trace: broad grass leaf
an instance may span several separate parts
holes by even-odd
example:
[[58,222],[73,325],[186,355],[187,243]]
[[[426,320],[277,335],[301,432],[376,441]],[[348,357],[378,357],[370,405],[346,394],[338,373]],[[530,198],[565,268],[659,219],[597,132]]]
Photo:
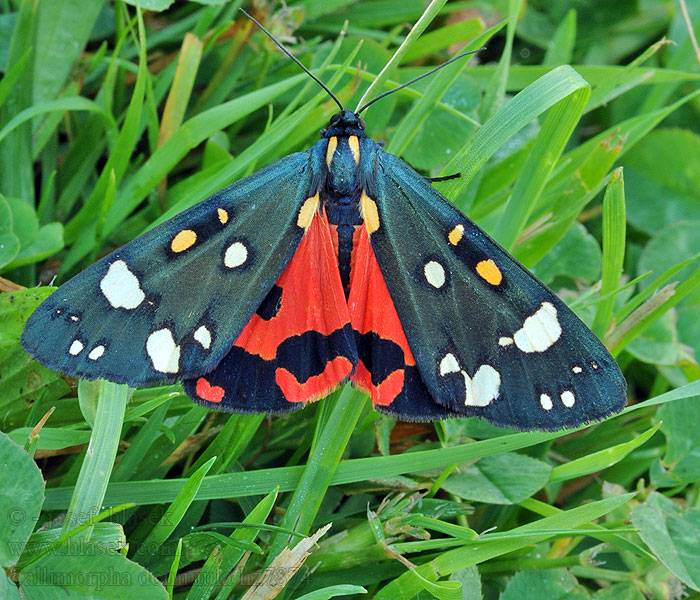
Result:
[[637,337],[628,344],[626,350],[641,361],[651,364],[670,366],[676,366],[683,360],[692,360],[692,353],[689,348],[679,341],[676,325],[677,317],[675,310],[671,310],[664,314]]
[[700,420],[700,398],[687,398],[663,405],[659,410],[657,417],[661,422],[660,428],[666,438],[666,449],[665,456],[651,470],[653,485],[660,487],[674,487],[695,482],[700,478],[700,440],[697,434],[697,424]]
[[109,548],[92,542],[68,542],[34,562],[20,573],[20,586],[25,598],[33,600],[50,600],[60,597],[72,596],[86,600],[165,600],[169,599],[166,591],[157,579],[141,566]]
[[624,158],[628,211],[628,221],[636,227],[652,235],[665,226],[675,222],[700,219],[700,136],[690,130],[672,129],[663,129],[651,132],[636,145]]
[[539,261],[533,271],[545,283],[550,283],[556,276],[561,275],[577,280],[581,280],[590,283],[598,279],[601,271],[602,255],[600,247],[597,241],[581,223],[575,223],[549,253]]
[[583,600],[588,598],[588,594],[578,583],[575,577],[565,569],[548,569],[546,570],[532,570],[518,572],[510,581],[500,596],[500,600],[540,600],[544,597],[548,600]]
[[504,453],[482,458],[477,462],[448,477],[443,484],[443,489],[464,499],[495,504],[513,504],[528,498],[544,486],[549,479],[551,467],[543,462],[518,453]]
[[[659,274],[686,258],[689,258],[700,252],[700,220],[679,222],[666,226],[655,234],[645,247],[640,256],[637,269],[638,273],[643,273],[651,270]],[[690,264],[675,275],[674,280],[682,282],[688,279],[697,268],[696,264]],[[683,305],[700,303],[700,290],[695,290],[682,301]],[[651,284],[651,281],[643,281],[640,286],[644,288]]]
[[639,535],[663,564],[685,584],[696,591],[700,590],[700,546],[697,541],[700,537],[700,509],[693,508],[683,511],[679,505],[657,492],[652,492],[644,503],[635,507],[632,516],[633,525],[640,529]]
[[[440,101],[454,110],[448,111],[436,106],[421,124],[411,141],[401,155],[414,168],[430,172],[442,168],[476,130],[475,125],[461,115],[473,115],[478,105],[480,91],[474,80],[461,74],[447,90]],[[391,151],[391,140],[387,150]]]
[[44,495],[44,483],[41,473],[31,457],[25,450],[13,442],[4,434],[0,432],[0,473],[14,473],[14,477],[5,477],[0,488],[0,512],[3,522],[0,528],[0,564],[4,567],[9,567],[15,564],[39,517]]

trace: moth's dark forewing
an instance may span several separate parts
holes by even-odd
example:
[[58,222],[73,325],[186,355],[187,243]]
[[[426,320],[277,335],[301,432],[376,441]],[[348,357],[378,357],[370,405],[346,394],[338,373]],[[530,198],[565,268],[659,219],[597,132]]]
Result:
[[599,340],[562,301],[400,159],[376,148],[373,156],[364,156],[373,184],[380,225],[370,239],[424,384],[437,405],[419,410],[421,392],[401,398],[384,410],[406,419],[439,418],[447,411],[465,416],[480,416],[495,424],[522,430],[572,427],[603,418],[624,408],[626,383],[616,363]]
[[103,378],[135,386],[196,376],[215,368],[267,294],[302,238],[303,228],[296,226],[297,213],[312,188],[313,153],[295,153],[249,176],[169,220],[92,265],[56,291],[34,311],[27,322],[22,338],[23,347],[44,365],[67,374],[88,379]]

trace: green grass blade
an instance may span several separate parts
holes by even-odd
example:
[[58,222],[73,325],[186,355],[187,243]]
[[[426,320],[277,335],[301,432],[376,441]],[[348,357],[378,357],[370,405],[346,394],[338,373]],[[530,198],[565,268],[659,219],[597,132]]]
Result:
[[[94,426],[92,430],[89,446],[90,450],[85,456],[78,479],[73,490],[62,529],[64,534],[100,512],[104,502],[105,494],[118,448],[126,403],[130,394],[129,387],[101,380]],[[80,539],[89,540],[92,528],[88,528],[80,534]]]
[[[335,474],[344,451],[366,402],[366,396],[346,385],[334,401],[325,400],[325,407],[329,412],[327,420],[317,431],[309,458],[280,526],[285,527],[306,535],[309,531],[328,487]],[[270,544],[269,558],[273,560],[291,541],[288,535],[276,534]]]
[[148,561],[149,556],[155,555],[155,550],[165,542],[183,517],[193,501],[205,476],[213,464],[215,459],[213,458],[203,465],[194,473],[188,479],[178,495],[162,516],[158,523],[157,522],[133,556],[134,561],[142,564]]
[[438,14],[445,4],[447,0],[431,0],[430,4],[426,7],[422,14],[402,43],[374,80],[367,88],[359,100],[355,111],[359,110],[363,105],[378,95],[383,88],[392,70],[402,62],[409,49]]
[[485,88],[484,96],[479,111],[480,120],[484,122],[493,117],[502,106],[504,101],[512,56],[513,44],[517,22],[522,8],[523,0],[508,0],[508,17],[505,44],[497,66]]
[[557,66],[571,63],[574,48],[576,40],[577,26],[576,21],[577,15],[576,10],[572,8],[567,13],[560,23],[552,39],[548,44],[547,50],[544,58],[542,64],[548,66]]
[[461,172],[461,178],[445,182],[442,192],[449,198],[456,198],[460,194],[490,157],[510,138],[538,116],[544,113],[556,104],[573,94],[581,94],[580,90],[588,85],[570,66],[562,66],[549,72],[519,93],[484,124],[455,156],[442,171],[442,174]]
[[550,484],[580,477],[609,468],[624,458],[631,452],[651,438],[661,425],[657,424],[634,439],[585,456],[556,467],[552,471],[550,478]]
[[615,297],[612,293],[619,287],[625,255],[626,225],[623,168],[619,168],[613,174],[605,194],[603,202],[603,262],[600,295],[605,298],[599,302],[591,330],[602,339],[610,323],[614,309]]
[[[625,494],[588,504],[541,519],[502,534],[499,539],[491,534],[484,535],[483,541],[465,545],[461,548],[443,553],[429,562],[420,566],[416,570],[421,576],[430,581],[436,581],[438,577],[448,575],[456,571],[517,550],[524,547],[541,542],[565,529],[572,529],[601,517],[626,503],[635,494]],[[373,597],[377,600],[394,600],[398,598],[410,598],[421,591],[420,584],[407,572],[379,590]]]
[[537,203],[549,177],[560,158],[562,152],[582,114],[590,93],[590,86],[581,78],[571,92],[551,107],[546,117],[524,164],[494,234],[495,238],[507,249],[511,250]]
[[673,290],[669,290],[669,294],[660,302],[654,302],[654,297],[641,306],[616,327],[605,340],[612,355],[616,356],[624,349],[627,344],[637,337],[669,310],[676,305],[700,285],[700,267],[689,278],[682,282]]
[[[243,558],[245,550],[228,545],[223,545],[219,552],[210,554],[187,596],[187,600],[207,600],[215,590],[217,586]],[[260,530],[254,524],[263,524],[268,519],[278,495],[276,488],[259,502],[242,522],[249,527],[238,528],[229,536],[232,542],[252,544]]]
[[[446,67],[435,75],[426,91],[401,121],[399,126],[392,136],[386,148],[387,152],[400,156],[416,135],[420,127],[434,109],[438,101],[466,67],[469,62],[468,58]],[[479,35],[462,49],[462,53],[478,49],[508,22],[503,21]]]

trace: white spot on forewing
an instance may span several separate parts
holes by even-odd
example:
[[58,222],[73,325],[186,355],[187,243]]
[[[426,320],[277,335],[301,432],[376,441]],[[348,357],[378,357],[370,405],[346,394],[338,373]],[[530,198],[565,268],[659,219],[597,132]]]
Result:
[[145,295],[140,286],[139,280],[129,269],[126,263],[122,260],[118,260],[110,265],[107,273],[100,282],[100,289],[111,305],[116,308],[134,309],[139,306],[144,299]]
[[193,336],[195,340],[199,342],[204,349],[209,350],[211,343],[211,334],[209,330],[203,325],[195,331]]
[[93,348],[88,355],[88,358],[94,361],[98,360],[100,358],[104,355],[105,351],[105,347],[102,345],[98,345]]
[[69,349],[69,354],[76,356],[84,349],[84,345],[80,340],[76,339],[72,342],[72,343]]
[[540,397],[540,403],[543,409],[548,411],[552,409],[553,408],[553,404],[552,400],[550,396],[546,394],[541,394]]
[[505,347],[506,346],[512,345],[514,342],[513,338],[509,337],[501,337],[498,342],[499,346]]
[[572,372],[575,374],[579,374],[582,372],[582,368],[579,366],[575,366],[572,368]]
[[441,377],[453,373],[460,373],[464,380],[465,391],[464,402],[465,406],[486,406],[498,397],[501,380],[500,375],[496,369],[487,364],[481,365],[476,371],[473,377],[470,377],[466,371],[460,367],[458,360],[452,353],[447,353],[440,362],[439,368]]
[[74,315],[71,315],[70,318],[73,322],[76,322],[80,320],[78,316]]
[[500,375],[496,369],[489,365],[482,365],[476,372],[469,385],[468,378],[464,370],[466,392],[465,405],[472,406],[486,406],[498,397],[501,380]]
[[224,257],[224,263],[227,268],[235,268],[242,265],[247,261],[248,253],[246,246],[241,242],[235,242],[226,249]]
[[575,402],[575,397],[572,392],[567,390],[561,393],[561,400],[565,407],[570,408],[574,406]]
[[532,315],[526,318],[521,329],[515,332],[513,338],[517,347],[522,351],[526,353],[537,352],[542,352],[548,349],[560,338],[562,330],[557,318],[557,311],[553,304],[549,302],[544,302],[538,310]]
[[429,261],[424,266],[424,274],[426,279],[433,287],[438,288],[442,287],[445,282],[445,272],[443,267],[438,261]]
[[458,372],[461,370],[458,362],[455,356],[451,353],[447,353],[441,361],[440,366],[440,375],[444,376],[449,373],[453,373]]
[[155,370],[164,373],[177,373],[179,369],[180,347],[176,345],[171,331],[166,328],[152,332],[148,337],[146,343],[146,350]]

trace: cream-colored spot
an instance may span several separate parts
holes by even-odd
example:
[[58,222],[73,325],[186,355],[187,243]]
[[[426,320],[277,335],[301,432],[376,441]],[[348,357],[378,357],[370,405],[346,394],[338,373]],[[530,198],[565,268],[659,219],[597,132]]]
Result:
[[141,290],[139,280],[129,269],[126,263],[122,260],[118,260],[111,264],[105,276],[100,282],[100,288],[103,294],[114,308],[123,308],[131,310],[137,308],[145,298],[145,293]]
[[552,400],[550,396],[546,394],[541,394],[540,397],[540,401],[541,407],[545,410],[549,411],[553,408],[553,404]]
[[448,374],[460,372],[464,380],[465,392],[464,402],[465,406],[486,406],[498,397],[501,380],[499,372],[488,364],[481,365],[476,371],[473,377],[470,377],[465,370],[461,368],[457,359],[453,354],[447,353],[440,362],[439,368],[441,377]]
[[597,363],[593,362],[591,362],[591,365],[593,369],[597,370],[599,367]]
[[490,259],[486,260],[483,260],[476,264],[476,272],[486,281],[491,285],[496,286],[500,284],[503,277],[501,272],[494,261]]
[[426,279],[433,287],[438,288],[442,287],[444,285],[446,277],[444,268],[438,261],[429,261],[424,266],[424,274]]
[[71,315],[70,317],[71,321],[76,322],[77,322],[81,319],[79,317],[75,315]]
[[[476,372],[471,382],[471,386],[467,385],[467,392],[465,400],[465,405],[476,406],[485,406],[498,397],[501,380],[499,372],[490,365],[482,365]],[[465,375],[465,384],[467,384],[467,378]]]
[[217,210],[217,215],[219,220],[221,224],[225,224],[228,222],[229,218],[228,212],[225,209],[219,208]]
[[556,308],[549,302],[544,302],[538,310],[532,315],[526,318],[521,329],[515,332],[513,337],[516,345],[520,350],[526,353],[537,352],[542,352],[548,349],[560,338],[562,330],[558,321]]
[[574,406],[575,402],[575,397],[572,392],[567,390],[567,391],[562,392],[561,396],[561,400],[565,407],[570,408]]
[[172,239],[171,246],[171,250],[176,253],[182,252],[188,249],[194,245],[197,239],[197,234],[192,230],[186,229],[181,231]]
[[464,227],[462,224],[458,224],[452,229],[448,235],[448,239],[450,243],[454,246],[456,246],[462,238],[464,234]]
[[298,214],[297,223],[298,227],[305,229],[307,229],[311,223],[313,218],[319,207],[319,195],[318,191],[315,195],[305,200]]
[[211,334],[209,330],[203,325],[194,332],[193,336],[195,340],[199,342],[204,349],[208,350],[211,345]]
[[447,353],[441,361],[440,366],[440,375],[444,376],[449,373],[453,373],[458,372],[461,370],[458,362],[455,356],[451,353]]
[[358,137],[354,135],[348,136],[348,144],[352,154],[355,163],[358,164],[360,160],[360,149]]
[[360,199],[360,206],[363,220],[368,233],[371,234],[378,230],[380,224],[377,205],[374,200],[369,197],[363,189]]
[[88,358],[94,361],[98,360],[100,358],[104,355],[105,351],[105,347],[102,345],[98,345],[92,349],[88,355]]
[[337,137],[333,136],[328,141],[326,156],[326,163],[329,169],[331,166],[332,160],[334,155],[337,148],[338,142]]
[[177,373],[179,369],[180,351],[180,347],[176,345],[171,330],[164,328],[153,332],[148,337],[146,343],[146,350],[155,370],[164,373]]
[[70,354],[74,356],[78,355],[84,348],[84,344],[80,341],[81,340],[75,339],[72,343],[69,349],[69,354]]
[[579,374],[582,372],[582,368],[579,366],[575,366],[572,368],[572,372],[575,374]]
[[514,342],[513,338],[504,336],[504,337],[499,338],[498,344],[503,347],[508,346],[513,344]]
[[235,242],[226,249],[224,257],[224,265],[229,268],[235,268],[241,266],[247,261],[248,253],[246,246],[241,242]]

